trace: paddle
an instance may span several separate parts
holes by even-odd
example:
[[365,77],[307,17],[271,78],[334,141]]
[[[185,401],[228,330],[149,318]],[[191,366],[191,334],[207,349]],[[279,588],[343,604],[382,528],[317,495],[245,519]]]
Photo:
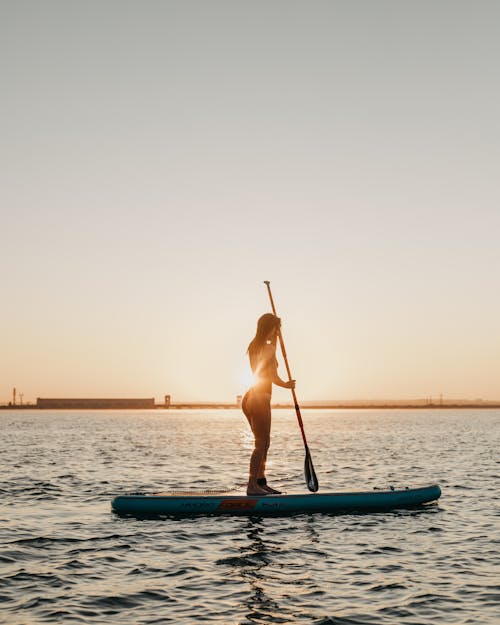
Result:
[[[294,388],[291,389],[295,409],[304,444],[306,456],[305,457],[304,470],[307,487],[312,492],[317,492],[319,487],[318,481],[315,473],[311,456],[308,446],[306,438],[302,419],[300,409]],[[292,381],[292,378],[283,339],[281,329],[279,329],[278,334],[280,345],[288,376],[289,381]],[[276,310],[270,287],[270,281],[264,281],[267,287],[272,309],[274,315],[277,316]]]

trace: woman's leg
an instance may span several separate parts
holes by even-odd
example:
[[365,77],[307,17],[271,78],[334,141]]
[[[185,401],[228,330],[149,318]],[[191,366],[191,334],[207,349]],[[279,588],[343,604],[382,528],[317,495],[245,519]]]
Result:
[[255,395],[245,396],[242,406],[244,412],[248,420],[254,435],[254,449],[250,461],[249,481],[247,490],[249,494],[268,494],[267,490],[258,484],[258,480],[265,477],[265,469],[270,440],[271,415],[270,402],[266,395],[256,394]]
[[264,406],[262,411],[258,414],[255,414],[252,419],[251,425],[254,436],[255,446],[250,465],[250,475],[257,480],[265,478],[265,473],[267,456],[270,443],[270,434],[271,418],[270,409]]

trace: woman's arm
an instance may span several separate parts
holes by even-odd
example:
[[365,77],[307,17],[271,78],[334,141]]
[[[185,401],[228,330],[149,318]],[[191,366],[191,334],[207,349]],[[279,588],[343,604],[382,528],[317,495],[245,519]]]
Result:
[[278,375],[276,370],[276,373],[272,381],[273,383],[274,384],[283,388],[291,389],[295,389],[296,382],[295,380],[287,381],[282,380]]

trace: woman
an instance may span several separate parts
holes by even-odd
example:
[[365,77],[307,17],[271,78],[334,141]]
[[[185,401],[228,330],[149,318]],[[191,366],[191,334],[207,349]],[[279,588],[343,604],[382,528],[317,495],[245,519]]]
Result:
[[247,418],[253,433],[255,441],[254,451],[251,456],[249,478],[247,489],[247,495],[257,495],[278,494],[280,492],[268,486],[265,474],[266,460],[270,441],[272,384],[288,389],[295,388],[295,379],[287,383],[279,377],[277,371],[276,344],[281,323],[281,319],[270,313],[266,313],[258,319],[256,335],[249,345],[248,351],[251,368],[254,375],[254,383],[245,395],[242,401],[242,410]]

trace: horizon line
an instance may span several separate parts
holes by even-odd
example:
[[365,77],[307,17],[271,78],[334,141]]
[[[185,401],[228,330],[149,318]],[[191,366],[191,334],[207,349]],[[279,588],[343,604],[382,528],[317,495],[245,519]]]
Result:
[[[236,395],[236,401],[206,401],[194,400],[172,401],[170,396],[165,396],[165,402],[157,403],[153,397],[145,398],[108,398],[83,397],[37,398],[36,403],[28,402],[0,402],[0,409],[73,409],[139,409],[234,408],[241,408],[242,395]],[[436,398],[431,397],[421,398],[391,399],[368,399],[304,400],[300,402],[300,407],[313,409],[360,408],[422,408],[457,407],[500,408],[500,400],[477,398],[473,399],[465,398],[446,398],[440,396]],[[278,401],[272,403],[272,408],[294,408],[294,404],[288,401]]]

